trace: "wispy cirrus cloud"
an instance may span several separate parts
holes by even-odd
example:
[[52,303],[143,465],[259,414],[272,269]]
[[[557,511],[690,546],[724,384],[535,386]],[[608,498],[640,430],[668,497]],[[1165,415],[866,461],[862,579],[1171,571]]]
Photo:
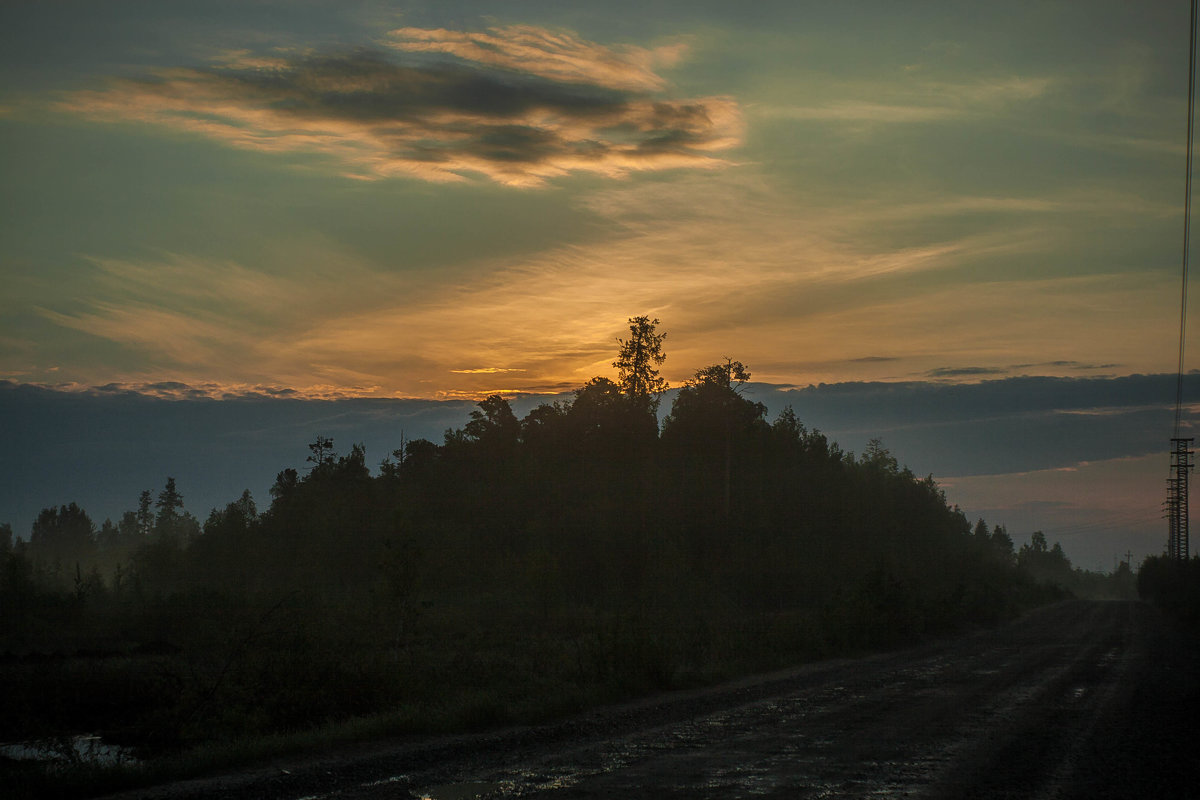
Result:
[[1037,100],[1054,90],[1055,81],[1048,78],[1009,77],[957,82],[914,78],[898,84],[875,85],[867,84],[847,84],[828,88],[832,96],[803,103],[760,105],[753,110],[761,117],[833,123],[874,124],[911,124],[936,122],[997,113],[1016,104]]
[[94,301],[85,312],[65,313],[46,308],[36,309],[42,317],[63,327],[135,347],[154,356],[154,362],[167,365],[211,363],[227,360],[228,355],[244,345],[246,331],[226,326],[222,319],[134,302]]
[[[997,223],[907,238],[902,247],[887,232],[898,211],[873,199],[839,207],[799,206],[768,183],[737,169],[714,176],[677,176],[671,180],[614,184],[577,200],[607,228],[608,236],[519,255],[484,258],[451,283],[381,270],[329,250],[271,272],[228,261],[169,255],[140,261],[93,258],[95,288],[89,300],[45,307],[42,319],[143,352],[148,366],[144,373],[115,376],[130,382],[169,377],[194,385],[215,380],[300,387],[338,385],[368,394],[416,396],[479,396],[490,391],[566,392],[595,375],[607,374],[627,317],[645,312],[660,317],[672,338],[666,376],[675,383],[727,354],[751,365],[757,380],[799,383],[855,378],[973,381],[1035,367],[1040,374],[1077,374],[1098,364],[1135,364],[1170,325],[1156,309],[1166,281],[1132,273],[1000,280],[959,275],[958,269],[995,256],[1027,258],[1044,250],[1047,220],[1027,221],[1026,215],[1089,213],[1072,198],[1031,204],[1019,198],[960,198],[967,217],[975,206],[1008,211]],[[1120,320],[1097,333],[1088,326],[1095,319]],[[1092,214],[1111,211],[1102,197]]]
[[[377,393],[380,381],[353,364],[315,359],[309,354],[297,354],[292,343],[309,328],[329,319],[352,315],[367,304],[359,285],[370,284],[373,296],[420,296],[420,288],[402,277],[373,270],[337,252],[325,251],[311,263],[297,263],[289,273],[270,273],[235,262],[168,253],[141,259],[89,258],[93,295],[86,300],[36,307],[37,316],[55,325],[119,344],[140,353],[146,365],[136,373],[110,372],[110,382],[90,377],[86,366],[81,372],[84,381],[137,385],[156,383],[156,376],[166,376],[195,386],[208,383],[257,386],[268,382],[302,388],[306,396],[328,396],[337,386],[344,395]],[[415,364],[419,356],[393,358],[396,367]]]
[[495,374],[515,372],[522,372],[526,370],[515,368],[508,368],[486,367],[484,368],[453,369],[449,372],[456,374],[467,374],[471,375],[478,374]]
[[735,99],[719,96],[685,99],[664,96],[665,81],[652,67],[678,59],[682,48],[612,48],[528,25],[481,33],[406,28],[393,32],[386,49],[361,49],[341,54],[225,52],[207,66],[163,69],[136,79],[112,79],[106,88],[70,93],[58,108],[107,122],[134,122],[200,135],[236,148],[283,154],[315,154],[332,159],[348,177],[371,179],[405,176],[436,182],[461,181],[477,175],[505,185],[537,186],[554,177],[582,171],[616,178],[636,171],[716,167],[726,163],[716,154],[742,143],[741,111]]
[[686,54],[686,44],[680,42],[653,48],[646,48],[630,45],[611,47],[587,41],[568,31],[555,31],[531,25],[492,27],[487,32],[405,27],[391,31],[385,41],[390,47],[407,52],[448,54],[470,62],[541,76],[553,81],[591,85],[635,91],[652,91],[666,88],[666,81],[654,70],[675,65]]
[[806,106],[779,106],[758,109],[758,113],[763,117],[796,120],[833,122],[916,123],[943,120],[961,116],[961,109],[942,106],[890,104],[865,101],[839,100],[820,105]]

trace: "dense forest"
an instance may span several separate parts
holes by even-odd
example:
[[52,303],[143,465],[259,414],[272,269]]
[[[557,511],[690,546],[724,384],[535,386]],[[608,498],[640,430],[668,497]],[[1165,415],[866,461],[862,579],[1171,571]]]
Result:
[[541,405],[519,420],[502,396],[490,396],[440,443],[397,435],[397,447],[372,471],[361,445],[340,453],[331,439],[316,435],[304,468],[279,471],[264,509],[247,492],[201,521],[186,511],[180,487],[169,477],[160,492],[142,491],[134,509],[99,526],[75,503],[45,509],[19,542],[8,525],[0,529],[0,661],[5,686],[0,738],[10,741],[96,731],[147,758],[219,742],[301,731],[369,716],[381,731],[449,730],[542,718],[598,702],[826,656],[902,644],[1008,618],[1024,608],[1074,592],[1130,593],[1134,581],[1127,564],[1112,577],[1082,573],[1039,533],[1018,550],[1003,527],[968,521],[931,479],[914,476],[876,440],[854,456],[785,410],[774,419],[739,392],[750,371],[729,358],[694,372],[659,425],[664,337],[655,320],[638,316],[618,345],[615,380],[598,376],[575,391],[572,400]]

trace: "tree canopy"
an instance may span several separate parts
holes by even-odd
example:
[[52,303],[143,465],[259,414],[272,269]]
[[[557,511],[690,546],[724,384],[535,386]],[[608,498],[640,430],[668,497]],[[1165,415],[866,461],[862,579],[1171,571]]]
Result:
[[667,359],[661,348],[667,334],[655,332],[661,321],[644,315],[629,319],[629,339],[618,339],[620,350],[613,365],[618,371],[617,383],[623,392],[639,406],[651,413],[657,412],[661,396],[669,387],[667,381],[661,377],[658,367]]

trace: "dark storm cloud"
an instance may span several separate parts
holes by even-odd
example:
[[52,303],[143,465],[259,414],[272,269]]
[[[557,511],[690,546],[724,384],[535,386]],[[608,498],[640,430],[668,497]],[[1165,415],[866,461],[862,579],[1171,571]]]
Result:
[[[846,449],[860,451],[869,439],[877,437],[918,474],[953,475],[997,474],[1069,467],[1083,462],[1142,456],[1164,450],[1171,433],[1176,376],[1160,374],[1105,378],[1015,377],[969,384],[948,384],[934,381],[889,383],[851,382],[777,391],[765,386],[751,387],[751,394],[775,412],[789,404],[806,424],[820,429]],[[1200,395],[1200,375],[1190,374],[1185,381],[1185,398]]]
[[999,368],[979,367],[960,367],[956,368],[948,367],[943,367],[930,370],[926,373],[928,377],[938,378],[953,377],[961,377],[982,376],[989,375],[993,376],[1006,374],[1007,371]]
[[197,133],[239,148],[282,153],[316,153],[334,158],[354,177],[379,178],[402,174],[441,182],[478,174],[508,185],[538,185],[547,178],[580,170],[616,177],[635,170],[714,166],[723,163],[711,153],[740,143],[740,111],[732,99],[717,97],[681,100],[652,96],[646,87],[630,87],[631,77],[598,68],[590,76],[585,69],[588,58],[601,59],[614,51],[576,40],[577,69],[561,76],[531,60],[524,70],[515,63],[492,64],[457,53],[436,57],[362,49],[344,53],[255,58],[239,57],[206,67],[166,69],[140,79],[113,80],[106,89],[73,93],[60,107],[100,120],[144,123]]
[[[1110,409],[1160,407],[1175,402],[1175,375],[1135,375],[1116,378],[1014,377],[969,384],[946,384],[938,382],[853,382],[819,385],[779,392],[781,399],[823,415],[877,420],[889,423],[939,422],[1053,412],[1092,412]],[[1193,396],[1200,387],[1200,375],[1192,374],[1186,378],[1187,389]]]
[[[268,68],[195,69],[190,72],[224,86],[225,93],[296,115],[364,121],[419,121],[431,113],[451,111],[463,114],[514,117],[540,107],[574,115],[609,114],[620,109],[630,93],[590,86],[556,83],[534,76],[498,73],[449,64],[404,65],[393,62],[382,52],[361,49],[343,54],[303,57]],[[148,85],[169,83],[164,80],[144,82]]]
[[1122,365],[1114,363],[1091,364],[1072,360],[1056,360],[1047,362],[1016,364],[1011,366],[1011,370],[1017,370],[1044,367],[1054,367],[1063,368],[1080,371],[1089,371],[1115,369]]

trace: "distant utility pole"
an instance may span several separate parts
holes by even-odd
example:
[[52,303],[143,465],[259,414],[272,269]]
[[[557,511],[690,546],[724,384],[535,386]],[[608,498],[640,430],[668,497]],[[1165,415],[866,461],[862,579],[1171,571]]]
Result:
[[1169,527],[1168,556],[1176,560],[1187,560],[1190,556],[1189,531],[1189,473],[1195,467],[1191,457],[1194,453],[1190,446],[1194,438],[1172,438],[1171,476],[1168,480],[1168,498],[1167,502]]

